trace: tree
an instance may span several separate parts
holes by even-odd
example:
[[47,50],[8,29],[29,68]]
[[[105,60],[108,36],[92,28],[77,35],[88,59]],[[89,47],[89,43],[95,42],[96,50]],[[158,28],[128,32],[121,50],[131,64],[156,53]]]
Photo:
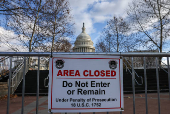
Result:
[[[42,26],[39,26],[39,24],[42,20],[39,19],[40,16],[43,16],[42,10],[41,9],[47,4],[44,2],[41,1],[43,0],[29,0],[31,1],[23,0],[21,1],[17,0],[13,0],[10,2],[6,1],[4,5],[8,6],[9,10],[10,9],[18,7],[20,8],[17,10],[13,10],[11,15],[10,13],[11,12],[6,12],[10,14],[10,15],[7,15],[8,21],[8,29],[12,30],[13,31],[18,35],[17,39],[21,42],[23,43],[23,45],[27,47],[30,53],[31,52],[32,52],[36,46],[43,42],[45,34],[45,32]],[[20,36],[22,36],[22,40],[21,38]]]
[[[54,41],[54,47],[53,45],[54,49],[53,47],[53,52],[71,52],[72,46],[72,45],[68,39],[64,38],[62,38],[58,39],[55,43]],[[50,52],[51,50],[51,42],[47,43],[45,43],[44,46],[42,45],[36,48],[35,51],[39,52],[37,51]],[[45,57],[41,58],[44,59],[46,67],[48,68],[49,66],[49,57]]]
[[160,54],[163,50],[163,46],[166,42],[166,40],[170,35],[170,26],[169,28],[170,22],[170,1],[168,0],[135,0],[129,7],[128,14],[130,19],[133,24],[133,26],[138,33],[142,35],[143,34],[146,36],[142,38],[144,39],[139,39],[143,42],[150,45],[150,47],[158,49],[159,49]]
[[[62,38],[58,39],[55,43],[54,41],[54,45],[53,52],[71,52],[72,44],[69,42],[70,41],[65,38]],[[51,50],[51,42],[48,43],[44,45],[47,45],[45,46],[41,46],[36,49],[38,51],[50,52]]]
[[[59,44],[57,43],[62,41],[62,43],[68,43],[67,40],[61,40],[61,37],[71,37],[73,34],[73,27],[74,23],[72,21],[72,16],[70,14],[70,9],[68,1],[64,0],[46,0],[47,4],[44,11],[45,13],[45,20],[47,20],[46,26],[48,33],[49,31],[50,37],[49,39],[51,43],[52,42],[51,48],[51,52],[55,51],[58,52],[61,50],[55,50],[59,48],[57,48],[53,49],[55,45]],[[50,9],[51,10],[46,10],[46,9]],[[57,44],[53,44],[56,42]]]
[[[18,15],[20,13],[20,9],[28,9],[28,8],[26,5],[24,8],[22,3],[24,2],[17,0],[1,0],[0,3],[0,14],[7,15]],[[18,3],[19,2],[21,3]]]
[[[65,37],[72,34],[72,30],[73,23],[71,23],[71,18],[69,5],[67,1],[65,0],[21,0],[23,1],[17,0],[5,0],[2,5],[0,12],[3,12],[3,14],[7,15],[8,21],[8,29],[12,30],[18,35],[17,39],[21,41],[25,47],[26,45],[29,51],[30,52],[35,51],[36,48],[40,46],[45,46],[44,43],[51,41],[53,46],[55,41],[57,41],[57,38],[64,37]],[[21,39],[20,35],[21,36],[23,37]]]
[[100,39],[99,39],[96,44],[95,49],[96,47],[96,52],[110,52],[110,48],[105,44],[108,43],[104,41],[106,40]]
[[131,39],[131,42],[126,41],[130,39],[132,38],[130,37],[133,37],[128,34],[130,30],[128,23],[121,17],[113,17],[113,19],[110,19],[107,23],[107,25],[102,32],[101,36],[100,36],[101,38],[96,45],[96,49],[101,51],[112,52],[117,51],[115,52],[129,51],[131,46],[132,47],[133,47],[132,44],[133,44]]

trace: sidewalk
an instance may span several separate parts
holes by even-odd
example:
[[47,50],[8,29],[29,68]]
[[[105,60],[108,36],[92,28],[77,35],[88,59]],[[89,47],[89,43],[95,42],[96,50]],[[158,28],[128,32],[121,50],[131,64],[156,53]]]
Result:
[[[24,114],[35,114],[36,112],[36,96],[25,96],[24,109]],[[148,113],[151,114],[158,114],[158,103],[157,94],[155,93],[153,94],[148,94]],[[170,103],[169,94],[167,93],[161,93],[160,96],[161,114],[170,114]],[[10,114],[20,114],[21,112],[22,97],[20,95],[19,97],[13,98],[10,99]],[[136,105],[136,114],[145,114],[146,110],[145,109],[145,95],[143,94],[137,94],[135,95],[136,97],[135,101]],[[124,112],[121,113],[123,114],[132,114],[133,112],[133,95],[131,94],[125,94],[124,97]],[[48,100],[47,96],[40,96],[39,99],[39,114],[48,114],[48,108],[47,110],[48,104]],[[7,100],[5,99],[1,100],[0,101],[0,114],[6,114],[7,102]],[[118,112],[109,112],[109,114],[121,114]],[[94,113],[97,114],[106,114],[106,112],[97,112],[99,113]],[[94,114],[92,113],[80,113],[83,114]],[[54,113],[57,114],[61,114],[59,113]]]

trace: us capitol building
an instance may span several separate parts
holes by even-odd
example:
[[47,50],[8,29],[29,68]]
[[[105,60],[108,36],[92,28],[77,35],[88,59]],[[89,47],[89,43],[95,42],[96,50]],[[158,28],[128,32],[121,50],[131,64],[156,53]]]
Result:
[[75,44],[74,42],[73,52],[95,52],[95,47],[93,45],[93,40],[92,42],[91,38],[85,31],[84,22],[83,24],[82,31],[81,35],[80,33],[76,39]]

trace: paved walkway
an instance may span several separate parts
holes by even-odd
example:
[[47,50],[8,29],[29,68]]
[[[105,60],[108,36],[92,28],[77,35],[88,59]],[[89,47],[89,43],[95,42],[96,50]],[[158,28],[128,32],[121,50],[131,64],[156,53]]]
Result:
[[[26,96],[24,102],[24,114],[35,114],[36,112],[36,96]],[[170,103],[169,94],[167,93],[161,93],[160,97],[161,113],[162,114],[170,114]],[[158,105],[157,94],[148,94],[148,108],[149,114],[158,114]],[[19,97],[13,98],[10,99],[10,114],[20,114],[21,112],[22,97],[20,95]],[[143,94],[136,94],[136,100],[135,98],[136,108],[136,114],[145,114],[145,95]],[[126,93],[124,96],[124,104],[125,110],[122,114],[132,114],[133,112],[133,95],[131,94],[127,95]],[[47,96],[42,96],[44,97],[39,97],[39,114],[48,114],[48,108],[47,110],[48,104]],[[6,99],[2,99],[1,101],[0,99],[0,114],[6,114],[6,107],[7,101]],[[109,112],[109,114],[120,114],[119,112]],[[106,114],[106,112],[99,112],[95,114]],[[81,113],[84,114],[93,114],[91,113]],[[57,114],[61,114],[59,113],[54,113]]]

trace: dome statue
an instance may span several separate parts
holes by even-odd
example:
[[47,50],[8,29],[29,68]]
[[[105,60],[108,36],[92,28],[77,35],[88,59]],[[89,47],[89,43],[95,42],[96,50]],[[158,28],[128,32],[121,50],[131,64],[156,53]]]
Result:
[[95,52],[95,47],[93,45],[93,41],[92,41],[90,36],[87,34],[86,35],[84,24],[83,22],[82,33],[78,35],[74,44],[73,51],[74,52]]

